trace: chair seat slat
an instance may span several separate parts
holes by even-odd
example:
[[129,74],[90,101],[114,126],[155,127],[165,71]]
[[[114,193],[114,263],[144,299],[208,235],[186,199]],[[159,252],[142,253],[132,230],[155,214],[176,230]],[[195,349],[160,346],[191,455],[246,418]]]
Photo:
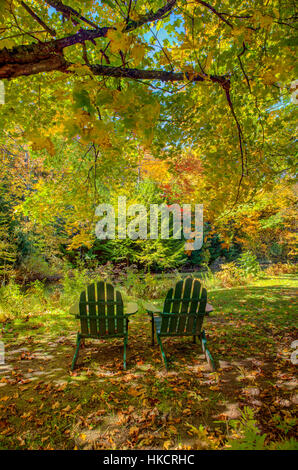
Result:
[[124,303],[120,301],[110,300],[89,300],[87,301],[80,301],[80,304],[85,305],[89,305],[97,304],[95,305],[106,304],[110,304],[121,305]]

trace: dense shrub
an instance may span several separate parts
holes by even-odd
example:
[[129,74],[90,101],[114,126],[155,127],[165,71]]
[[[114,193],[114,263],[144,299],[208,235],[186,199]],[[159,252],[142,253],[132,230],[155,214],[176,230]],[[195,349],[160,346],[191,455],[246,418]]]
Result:
[[298,266],[297,264],[285,263],[278,263],[270,266],[265,270],[265,273],[270,276],[276,276],[282,274],[294,274],[298,272]]
[[222,287],[232,287],[247,284],[251,279],[252,281],[252,276],[245,273],[241,267],[237,266],[235,262],[231,262],[222,266],[220,271],[216,274],[216,278],[219,280]]

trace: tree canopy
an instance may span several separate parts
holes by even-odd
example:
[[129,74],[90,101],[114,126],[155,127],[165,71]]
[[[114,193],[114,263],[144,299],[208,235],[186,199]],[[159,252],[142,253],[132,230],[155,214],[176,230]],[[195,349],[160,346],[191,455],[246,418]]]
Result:
[[[262,191],[270,191],[282,180],[292,181],[295,167],[294,150],[296,128],[294,124],[295,105],[291,100],[291,85],[295,79],[296,2],[276,0],[264,1],[214,0],[210,3],[199,0],[154,0],[146,2],[135,0],[91,0],[64,2],[57,0],[0,0],[0,78],[5,84],[5,104],[0,106],[1,147],[12,156],[19,152],[25,169],[34,161],[25,189],[31,194],[24,207],[34,219],[48,223],[56,217],[68,218],[69,230],[79,229],[89,233],[95,205],[109,192],[130,191],[130,185],[135,182],[145,154],[160,162],[155,171],[152,163],[149,173],[172,201],[204,203],[207,218],[215,222],[226,214],[230,217],[236,206],[248,203]],[[42,171],[36,171],[36,161],[43,156]]]

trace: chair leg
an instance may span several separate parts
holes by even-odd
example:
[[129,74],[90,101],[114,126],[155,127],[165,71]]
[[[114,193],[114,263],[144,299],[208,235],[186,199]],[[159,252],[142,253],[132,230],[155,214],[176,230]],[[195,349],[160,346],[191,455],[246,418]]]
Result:
[[80,333],[78,333],[77,336],[76,348],[72,362],[71,366],[71,370],[73,371],[75,367],[79,351],[81,339]]
[[164,361],[166,369],[168,369],[168,365],[166,356],[164,352],[161,339],[158,333],[157,334],[157,340],[161,350],[162,357]]
[[215,364],[211,354],[207,347],[207,342],[205,334],[205,333],[204,329],[201,334],[201,339],[203,352],[205,353],[206,359],[211,370],[214,371],[215,369]]
[[124,338],[124,344],[123,359],[123,367],[125,371],[126,369],[126,351],[128,338],[127,334]]

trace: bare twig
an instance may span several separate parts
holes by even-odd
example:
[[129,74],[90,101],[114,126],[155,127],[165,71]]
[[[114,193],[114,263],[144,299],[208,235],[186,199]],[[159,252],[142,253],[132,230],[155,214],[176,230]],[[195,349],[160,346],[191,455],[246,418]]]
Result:
[[44,21],[27,5],[23,2],[25,1],[22,1],[20,2],[23,7],[38,23],[52,36],[56,36],[56,31],[46,25]]
[[243,47],[242,51],[238,54],[238,61],[239,61],[242,72],[246,80],[250,93],[251,93],[251,88],[249,79],[245,71],[241,58],[242,55],[246,52],[247,48],[244,42],[243,43]]
[[196,2],[207,8],[211,11],[217,16],[225,23],[230,27],[233,28],[233,25],[225,18],[224,18],[223,14],[217,11],[216,9],[206,2],[202,0],[196,0]]
[[135,29],[147,23],[153,22],[160,19],[164,18],[175,6],[177,2],[177,0],[167,0],[167,4],[166,5],[155,12],[151,12],[148,14],[141,17],[141,18],[136,21],[130,20],[127,25],[123,30],[127,32]]
[[222,88],[224,89],[229,107],[230,107],[231,112],[234,119],[237,127],[238,135],[239,146],[241,158],[241,174],[238,186],[236,198],[234,205],[236,205],[238,201],[240,193],[240,190],[243,179],[245,175],[244,151],[243,148],[243,135],[241,127],[238,119],[235,113],[233,105],[230,94],[230,81],[225,82],[227,83],[222,84]]

